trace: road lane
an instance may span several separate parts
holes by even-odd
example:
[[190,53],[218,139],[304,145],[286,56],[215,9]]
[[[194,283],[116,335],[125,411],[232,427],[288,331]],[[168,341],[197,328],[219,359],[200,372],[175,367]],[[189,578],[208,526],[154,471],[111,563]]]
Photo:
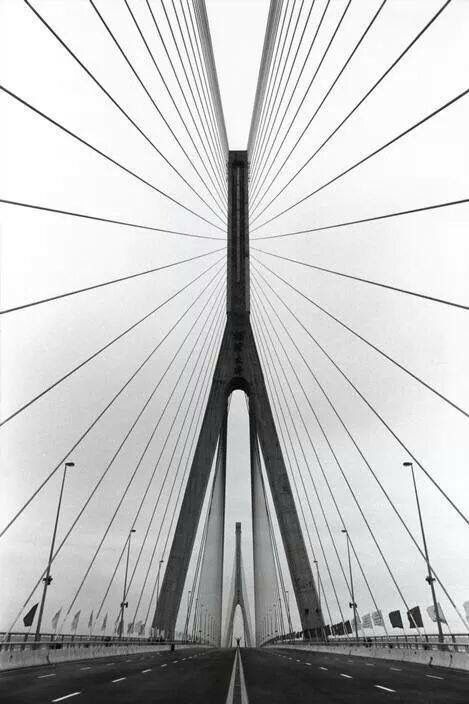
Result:
[[139,653],[132,656],[114,656],[92,660],[67,662],[54,665],[26,668],[0,672],[0,704],[30,704],[57,701],[73,696],[74,701],[78,703],[78,691],[81,699],[90,685],[94,687],[101,685],[116,687],[112,680],[122,677],[127,677],[138,673],[141,677],[141,670],[147,668],[159,669],[160,665],[165,662],[169,664],[180,657],[183,651],[185,656],[198,657],[202,654],[200,649],[189,649],[182,651],[166,651]]
[[250,704],[295,704],[299,701],[308,701],[320,704],[348,703],[353,704],[374,704],[385,699],[401,704],[469,704],[469,673],[428,667],[412,663],[402,663],[401,668],[396,668],[394,661],[378,660],[371,662],[368,658],[320,653],[303,650],[243,649],[241,652]]
[[[235,650],[187,649],[174,652],[169,651],[64,663],[54,666],[31,668],[0,673],[0,704],[40,704],[71,701],[75,704],[139,704],[226,704],[235,658]],[[373,704],[387,700],[401,704],[469,704],[469,673],[406,663],[389,661],[300,650],[274,649],[244,649],[240,651],[249,704],[291,704],[306,701],[312,704]]]

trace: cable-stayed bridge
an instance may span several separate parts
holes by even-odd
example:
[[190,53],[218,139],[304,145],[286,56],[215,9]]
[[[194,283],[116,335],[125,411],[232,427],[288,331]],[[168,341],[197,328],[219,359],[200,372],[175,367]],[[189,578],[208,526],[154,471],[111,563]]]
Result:
[[466,184],[467,51],[468,7],[459,0],[402,5],[394,0],[270,0],[263,19],[265,29],[246,149],[231,149],[225,122],[220,46],[212,37],[214,7],[202,1],[131,0],[57,4],[26,0],[11,5],[4,31],[9,64],[1,83],[2,105],[9,127],[4,149],[13,164],[0,197],[5,235],[5,277],[1,305],[3,360],[0,435],[6,501],[0,535],[4,575],[0,658],[4,701],[59,701],[69,698],[136,701],[152,695],[168,701],[287,701],[314,695],[318,701],[369,701],[393,695],[403,701],[466,701],[469,644],[467,440],[468,409],[464,351],[467,343]]

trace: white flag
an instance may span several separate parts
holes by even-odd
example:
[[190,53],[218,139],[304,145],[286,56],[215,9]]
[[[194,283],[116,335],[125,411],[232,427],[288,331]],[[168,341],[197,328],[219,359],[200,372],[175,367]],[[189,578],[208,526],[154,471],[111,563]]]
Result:
[[93,623],[93,610],[92,610],[89,617],[88,626],[89,629],[92,629]]
[[52,628],[54,631],[55,632],[57,628],[58,623],[62,609],[63,608],[60,608],[53,617],[52,620]]
[[429,616],[432,621],[435,622],[439,621],[443,623],[447,623],[442,610],[441,605],[437,602],[438,619],[436,614],[435,607],[432,605],[430,606],[426,609]]
[[101,631],[105,631],[106,630],[107,622],[107,617],[108,615],[107,612],[103,620],[102,624]]
[[463,607],[465,611],[466,617],[468,620],[469,618],[469,601],[467,601],[463,603]]
[[384,622],[381,610],[377,610],[372,613],[372,619],[374,624],[378,626],[384,626]]
[[364,629],[372,628],[372,622],[370,613],[363,615],[362,620],[362,625]]

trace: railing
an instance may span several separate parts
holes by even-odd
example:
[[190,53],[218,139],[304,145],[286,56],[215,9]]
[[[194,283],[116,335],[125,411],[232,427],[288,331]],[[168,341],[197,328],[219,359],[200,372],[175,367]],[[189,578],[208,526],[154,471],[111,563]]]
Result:
[[303,638],[302,634],[293,633],[280,637],[275,637],[263,643],[263,645],[277,645],[286,644],[303,645],[312,644],[316,647],[327,646],[360,646],[369,648],[376,647],[392,649],[433,650],[438,650],[469,653],[469,634],[452,634],[444,635],[444,641],[440,642],[437,634],[421,635],[401,635],[362,637],[357,639],[351,636],[347,637],[328,637],[326,641]]
[[50,649],[62,649],[60,648],[101,646],[108,647],[112,646],[147,645],[167,645],[200,644],[200,641],[184,640],[167,640],[162,638],[134,637],[102,636],[67,634],[42,634],[37,641],[34,633],[16,632],[4,633],[0,632],[0,651],[15,651],[45,648]]

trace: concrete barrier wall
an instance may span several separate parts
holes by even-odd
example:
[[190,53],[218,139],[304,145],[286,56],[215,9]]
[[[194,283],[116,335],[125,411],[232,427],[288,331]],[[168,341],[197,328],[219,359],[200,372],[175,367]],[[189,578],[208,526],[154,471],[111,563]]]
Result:
[[[140,646],[135,645],[123,646],[107,646],[101,645],[85,647],[84,646],[66,647],[55,649],[44,648],[21,650],[8,650],[0,651],[0,671],[26,667],[41,666],[69,661],[91,659],[121,655],[129,655],[147,652],[168,651],[170,647],[168,644],[156,645],[149,644]],[[176,650],[200,647],[208,647],[191,644],[185,645],[176,645]]]
[[402,662],[413,662],[431,666],[451,668],[465,670],[469,670],[469,653],[463,652],[444,651],[415,649],[409,648],[387,648],[356,646],[351,645],[337,646],[317,646],[310,644],[284,644],[275,646],[267,646],[285,649],[289,649],[358,656],[376,659],[384,659]]

